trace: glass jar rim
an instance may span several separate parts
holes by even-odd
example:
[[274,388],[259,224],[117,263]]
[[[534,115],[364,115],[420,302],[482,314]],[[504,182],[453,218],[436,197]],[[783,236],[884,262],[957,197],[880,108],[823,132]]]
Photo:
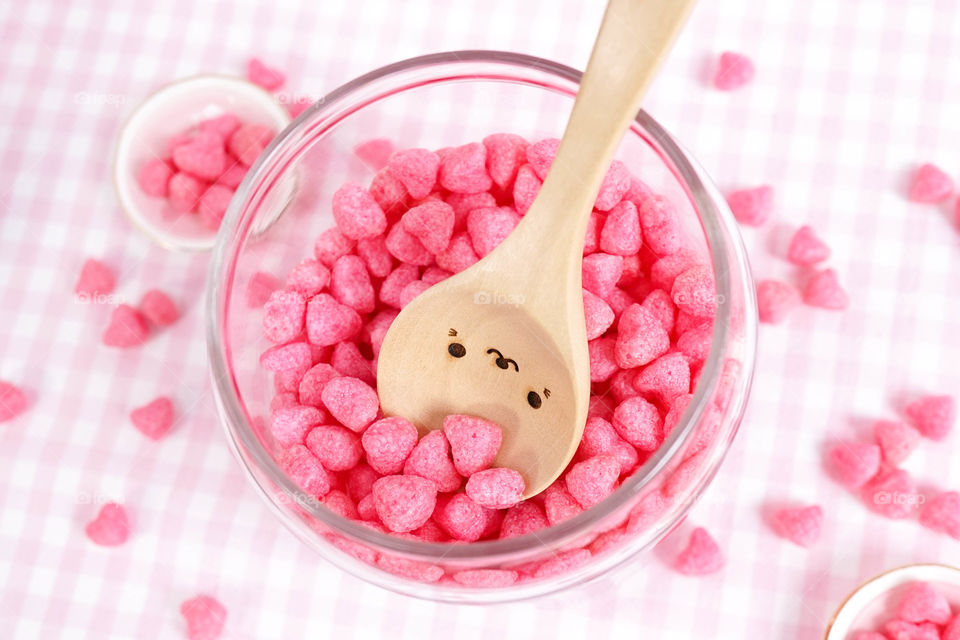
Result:
[[[240,400],[227,349],[219,329],[224,323],[231,287],[220,287],[225,269],[232,281],[236,261],[250,228],[238,229],[240,212],[261,172],[267,170],[316,116],[348,105],[354,93],[413,72],[436,71],[426,80],[420,76],[415,84],[389,88],[355,109],[346,109],[330,127],[368,104],[415,87],[459,81],[509,81],[573,95],[583,73],[565,65],[526,54],[487,50],[462,50],[424,55],[386,65],[356,78],[331,91],[306,110],[268,145],[239,187],[225,217],[211,260],[206,297],[207,349],[215,393],[231,445],[244,467],[250,466],[238,449],[242,446],[254,460],[288,496],[300,496],[303,492],[284,472],[255,435]],[[397,537],[337,515],[312,496],[296,499],[298,506],[329,529],[376,548],[425,561],[497,562],[550,547],[560,548],[628,504],[680,454],[706,410],[723,373],[724,347],[730,334],[730,305],[718,304],[709,351],[692,398],[676,427],[657,450],[609,496],[597,505],[569,519],[536,532],[504,540],[481,541],[468,544],[434,543]],[[716,206],[687,152],[645,111],[640,109],[631,130],[658,154],[686,192],[702,224],[714,269],[717,300],[730,300],[731,284],[722,218],[731,216]],[[508,73],[509,68],[531,68],[574,86],[573,90],[539,84]],[[755,338],[747,341],[744,394],[748,393],[752,377]],[[248,468],[258,487],[272,507],[277,508],[276,500]],[[477,65],[500,67],[500,73],[477,74]],[[698,494],[707,485],[702,481]],[[729,443],[720,454],[721,460]]]

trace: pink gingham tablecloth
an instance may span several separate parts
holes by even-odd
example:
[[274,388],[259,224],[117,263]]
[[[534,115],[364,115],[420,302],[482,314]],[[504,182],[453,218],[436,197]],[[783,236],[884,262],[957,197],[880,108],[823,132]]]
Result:
[[[808,222],[833,246],[833,266],[852,296],[847,313],[800,309],[783,326],[762,328],[755,388],[741,432],[718,477],[679,533],[643,560],[588,586],[527,603],[481,607],[434,604],[389,593],[346,575],[311,553],[280,526],[243,477],[217,422],[205,366],[202,303],[206,256],[165,253],[132,228],[118,209],[110,181],[112,141],[127,113],[151,89],[174,78],[204,71],[240,72],[252,53],[287,71],[291,91],[317,96],[381,64],[428,52],[469,48],[517,50],[583,68],[603,9],[601,1],[265,1],[243,0],[152,2],[35,0],[0,4],[0,376],[30,390],[30,412],[0,427],[0,634],[5,638],[180,638],[185,634],[178,603],[202,591],[214,594],[228,607],[227,639],[492,637],[819,638],[835,605],[860,581],[884,569],[914,561],[960,562],[960,543],[905,522],[883,521],[823,474],[823,446],[833,438],[868,437],[872,418],[893,417],[905,398],[922,390],[956,394],[960,388],[960,236],[950,223],[951,206],[916,206],[903,198],[904,182],[915,162],[933,161],[960,178],[960,4],[953,0],[890,2],[859,0],[702,0],[648,99],[646,107],[689,147],[724,189],[768,183],[776,185],[776,213],[767,226],[744,231],[757,277],[797,278],[793,268],[775,255],[789,229]],[[98,344],[113,302],[133,301],[153,285],[172,292],[184,309],[183,319],[139,349],[119,352]],[[826,512],[823,539],[806,551],[775,538],[764,522],[765,507],[784,499],[822,503]],[[694,524],[708,527],[729,557],[724,571],[699,580],[675,575],[665,564]],[[923,487],[960,488],[960,432],[941,445],[925,444],[906,464]],[[128,505],[134,534],[120,549],[97,549],[83,536],[83,526],[106,499]],[[128,411],[160,394],[173,395],[182,414],[169,438],[151,443],[129,425]],[[743,51],[758,63],[752,86],[731,94],[711,90],[705,82],[711,61],[724,49]],[[80,265],[87,256],[101,257],[118,269],[118,289],[108,301],[80,302],[71,294]]]

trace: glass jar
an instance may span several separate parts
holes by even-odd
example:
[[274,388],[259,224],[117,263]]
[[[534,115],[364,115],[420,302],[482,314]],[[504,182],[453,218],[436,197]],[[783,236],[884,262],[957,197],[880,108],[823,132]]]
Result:
[[757,318],[754,289],[737,226],[721,194],[689,154],[646,112],[640,111],[616,155],[654,191],[673,202],[688,239],[714,267],[717,309],[711,348],[700,371],[693,398],[679,422],[660,447],[603,502],[555,526],[515,538],[471,543],[430,543],[386,534],[335,514],[292,482],[276,464],[267,419],[273,384],[258,364],[259,355],[269,344],[262,335],[260,310],[248,308],[245,291],[263,271],[280,277],[311,252],[314,237],[334,224],[329,204],[334,191],[347,181],[367,184],[374,172],[352,153],[357,143],[387,137],[399,148],[436,148],[475,141],[495,132],[517,133],[530,140],[561,135],[578,87],[580,73],[563,65],[511,52],[460,51],[425,56],[389,65],[360,77],[329,93],[296,119],[262,154],[234,196],[217,241],[208,282],[208,352],[220,416],[237,457],[278,518],[303,542],[346,571],[385,588],[420,597],[449,602],[493,602],[515,600],[559,590],[590,580],[648,550],[680,521],[713,478],[737,430],[748,394],[754,363]]

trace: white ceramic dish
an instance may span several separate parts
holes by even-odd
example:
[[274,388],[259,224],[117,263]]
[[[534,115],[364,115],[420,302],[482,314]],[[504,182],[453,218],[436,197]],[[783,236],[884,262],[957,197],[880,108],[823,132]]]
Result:
[[827,628],[824,638],[828,640],[849,640],[856,632],[880,628],[886,622],[894,617],[891,612],[895,611],[906,587],[916,582],[932,582],[946,597],[955,611],[960,610],[960,569],[946,565],[936,564],[916,564],[897,568],[879,575],[859,587],[841,604]]
[[196,215],[174,213],[164,198],[151,197],[141,191],[137,182],[137,172],[146,161],[154,157],[165,157],[167,141],[173,136],[204,120],[229,112],[236,114],[243,122],[269,125],[279,133],[290,123],[290,116],[273,95],[248,81],[235,77],[216,75],[199,75],[171,83],[154,92],[135,109],[121,130],[116,146],[114,162],[114,184],[121,207],[134,224],[162,246],[175,250],[204,251],[212,249],[217,233],[202,224]]

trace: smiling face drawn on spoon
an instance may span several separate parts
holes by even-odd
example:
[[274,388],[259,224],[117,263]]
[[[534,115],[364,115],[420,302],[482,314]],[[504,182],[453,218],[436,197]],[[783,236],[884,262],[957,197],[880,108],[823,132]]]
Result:
[[[543,331],[519,306],[490,304],[478,306],[468,299],[462,306],[449,305],[444,309],[432,309],[430,298],[413,300],[404,311],[416,312],[416,330],[405,336],[404,354],[417,360],[408,369],[418,372],[417,379],[403,379],[391,375],[390,367],[378,371],[378,390],[384,414],[407,417],[423,431],[441,428],[444,416],[455,413],[479,416],[496,422],[503,429],[503,443],[494,464],[517,469],[528,482],[526,495],[535,495],[555,478],[530,485],[529,479],[539,476],[539,468],[563,470],[568,452],[556,447],[556,432],[575,428],[572,385],[565,366],[555,346],[544,343]],[[397,348],[388,332],[380,351],[380,363],[391,356],[391,349]],[[472,312],[455,316],[457,308],[467,309]],[[416,340],[416,348],[410,348],[409,340]]]

